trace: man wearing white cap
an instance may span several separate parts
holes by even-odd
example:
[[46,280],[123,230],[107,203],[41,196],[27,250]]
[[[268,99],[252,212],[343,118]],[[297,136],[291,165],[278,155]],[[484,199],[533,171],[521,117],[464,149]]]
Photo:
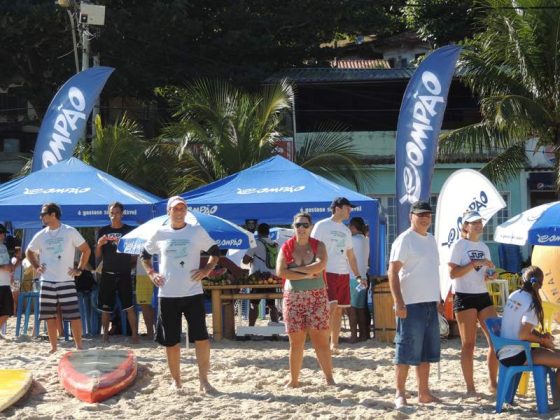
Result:
[[[189,341],[195,343],[196,355],[199,371],[200,391],[204,393],[216,391],[208,382],[208,374],[210,363],[210,347],[205,317],[204,298],[201,282],[215,267],[219,259],[220,251],[215,242],[201,226],[186,225],[187,202],[181,197],[175,196],[168,200],[167,207],[170,223],[159,228],[147,242],[142,257],[144,268],[155,285],[159,287],[159,300],[156,330],[156,341],[166,347],[168,366],[173,380],[172,387],[178,389],[182,387],[180,371],[180,348],[182,316],[187,320]],[[201,251],[210,254],[206,267],[199,268]],[[152,254],[159,254],[159,272],[155,271],[152,265]]]

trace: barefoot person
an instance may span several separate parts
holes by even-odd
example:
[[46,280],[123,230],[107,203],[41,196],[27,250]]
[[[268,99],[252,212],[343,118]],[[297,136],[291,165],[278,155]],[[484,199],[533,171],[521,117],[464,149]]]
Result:
[[392,245],[388,272],[389,282],[397,319],[395,366],[396,386],[395,407],[400,408],[407,404],[405,387],[410,365],[416,366],[419,403],[429,403],[436,400],[429,390],[429,376],[430,364],[440,361],[440,339],[438,317],[438,304],[440,300],[439,281],[439,258],[436,241],[428,231],[432,221],[432,210],[429,203],[419,201],[412,204],[410,213],[411,227],[399,235]]
[[[63,319],[70,321],[72,333],[77,350],[82,348],[82,328],[77,295],[74,277],[80,275],[87,265],[91,253],[91,249],[82,236],[76,229],[60,222],[61,212],[60,207],[54,203],[47,203],[42,206],[40,216],[42,222],[46,227],[40,231],[33,237],[26,250],[26,257],[40,277],[40,292],[39,296],[40,308],[40,320],[46,320],[49,339],[51,346],[50,354],[57,351],[57,326],[56,319],[57,305],[60,305]],[[74,258],[76,248],[81,252],[78,267],[74,269]]]
[[310,237],[312,223],[310,214],[300,213],[294,217],[293,227],[296,235],[284,243],[278,256],[276,267],[278,275],[285,279],[283,302],[283,317],[289,337],[290,347],[289,361],[291,378],[287,387],[299,387],[299,375],[302,365],[305,341],[308,333],[314,347],[318,361],[325,375],[326,383],[330,385],[334,384],[331,355],[329,344],[329,307],[328,298],[322,274],[327,262],[327,256],[326,249],[323,243]]
[[105,226],[98,230],[95,252],[96,257],[103,263],[98,297],[98,307],[101,311],[101,320],[103,332],[103,341],[108,343],[109,322],[115,307],[117,293],[121,303],[121,310],[125,310],[132,332],[132,343],[138,344],[137,319],[133,297],[133,283],[131,272],[135,259],[132,255],[124,253],[117,253],[117,244],[120,238],[132,230],[132,227],[122,222],[124,207],[121,203],[116,202],[108,206],[109,216],[111,221],[110,225]]
[[[167,210],[171,224],[160,227],[147,242],[142,257],[145,270],[159,290],[159,300],[156,330],[156,341],[166,347],[168,366],[173,380],[172,387],[178,389],[182,387],[180,368],[180,346],[182,326],[182,315],[186,318],[188,325],[188,340],[194,342],[199,373],[200,391],[205,393],[215,391],[208,381],[208,374],[210,363],[210,347],[206,325],[203,290],[201,282],[215,267],[219,260],[220,252],[218,246],[201,226],[186,225],[185,218],[187,211],[187,204],[181,196],[175,196],[168,199]],[[207,263],[203,268],[199,268],[201,252],[207,252],[210,256]],[[151,254],[159,254],[159,272],[155,271],[152,265]]]
[[342,314],[345,309],[350,307],[350,282],[349,267],[363,286],[367,286],[367,279],[361,277],[357,264],[353,249],[352,235],[350,229],[342,222],[348,219],[353,206],[345,197],[339,197],[334,199],[331,205],[332,217],[317,222],[310,236],[323,242],[327,250],[328,260],[325,275],[330,306],[331,349],[335,354],[338,350],[339,338],[341,327]]
[[[534,343],[538,343],[541,347],[531,347],[531,354],[534,364],[556,368],[556,383],[560,384],[560,351],[554,348],[553,338],[551,334],[538,332],[537,327],[544,331],[544,313],[539,290],[542,286],[544,277],[542,270],[535,266],[530,266],[524,272],[522,277],[523,283],[521,288],[510,295],[505,306],[502,320],[501,333],[502,337],[527,341]],[[506,366],[517,366],[526,364],[526,354],[522,347],[513,345],[501,348],[497,355],[501,363]],[[556,407],[560,402],[560,387],[556,386],[556,390],[553,396],[553,402]]]
[[124,207],[121,203],[115,202],[108,207],[111,224],[103,227],[97,233],[97,244],[95,248],[95,255],[103,265],[99,287],[99,295],[97,301],[97,306],[101,311],[101,325],[103,329],[103,342],[109,342],[109,322],[116,305],[117,293],[121,302],[121,310],[125,311],[132,331],[132,340],[134,344],[138,343],[138,324],[136,320],[136,312],[134,305],[131,270],[137,259],[129,254],[117,253],[117,245],[119,239],[131,231],[132,227],[122,222]]
[[467,389],[467,394],[472,395],[476,394],[473,373],[473,362],[477,331],[477,320],[480,325],[488,343],[487,359],[489,391],[494,394],[497,387],[498,362],[492,347],[488,331],[484,319],[497,316],[493,303],[486,286],[485,281],[496,277],[495,273],[486,270],[495,269],[488,246],[480,240],[483,232],[483,219],[477,211],[470,211],[464,214],[461,234],[462,238],[453,244],[448,265],[454,293],[454,310],[461,339],[461,366]]

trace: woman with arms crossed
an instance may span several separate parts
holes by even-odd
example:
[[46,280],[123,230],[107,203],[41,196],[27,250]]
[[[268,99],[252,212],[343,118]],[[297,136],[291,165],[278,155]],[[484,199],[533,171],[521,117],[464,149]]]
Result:
[[305,213],[299,213],[294,217],[293,226],[296,235],[284,243],[278,256],[276,267],[277,275],[285,279],[283,301],[283,316],[290,343],[290,350],[289,361],[291,378],[286,387],[298,387],[306,336],[309,333],[319,363],[325,376],[326,383],[330,385],[334,384],[331,354],[329,342],[329,306],[327,294],[322,274],[327,262],[327,256],[326,249],[323,243],[310,237],[312,225],[311,215]]
[[490,338],[484,320],[488,318],[497,316],[492,300],[488,293],[485,281],[495,278],[496,274],[486,270],[493,270],[495,266],[490,259],[489,247],[480,240],[483,230],[482,218],[477,211],[469,211],[463,217],[462,238],[452,245],[450,260],[448,264],[454,292],[454,310],[461,338],[461,365],[467,388],[467,394],[472,395],[476,393],[473,375],[473,361],[477,330],[477,321],[481,326],[488,343],[487,362],[489,378],[489,389],[491,393],[496,393],[497,381],[498,362],[491,345]]

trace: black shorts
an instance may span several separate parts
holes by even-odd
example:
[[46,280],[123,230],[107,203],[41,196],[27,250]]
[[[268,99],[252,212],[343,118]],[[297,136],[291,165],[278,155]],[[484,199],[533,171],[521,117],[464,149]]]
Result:
[[525,351],[523,351],[515,355],[504,359],[500,359],[500,363],[507,367],[516,366],[521,366],[525,364],[527,360],[527,359]]
[[155,341],[164,346],[171,347],[181,342],[182,324],[182,316],[183,314],[188,324],[188,334],[189,342],[201,341],[209,339],[206,324],[206,314],[204,304],[204,294],[184,297],[159,297],[158,312]]
[[133,307],[133,290],[132,277],[130,273],[115,273],[103,272],[99,286],[98,303],[98,308],[103,312],[112,313],[115,307],[116,301],[116,294],[118,294],[121,304],[121,309],[125,310]]
[[470,309],[475,309],[479,312],[488,307],[493,305],[493,301],[488,293],[473,294],[469,293],[461,293],[457,292],[454,296],[453,308],[454,312],[458,312]]
[[0,286],[0,316],[14,316],[14,305],[12,292],[10,286]]

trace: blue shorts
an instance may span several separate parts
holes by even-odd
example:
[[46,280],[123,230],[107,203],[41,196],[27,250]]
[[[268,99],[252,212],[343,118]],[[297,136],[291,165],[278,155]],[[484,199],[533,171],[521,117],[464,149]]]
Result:
[[397,324],[395,341],[396,349],[394,363],[397,364],[418,366],[421,363],[427,362],[431,363],[440,361],[440,336],[437,305],[436,301],[406,305],[407,311],[407,317],[403,319],[397,317]]

